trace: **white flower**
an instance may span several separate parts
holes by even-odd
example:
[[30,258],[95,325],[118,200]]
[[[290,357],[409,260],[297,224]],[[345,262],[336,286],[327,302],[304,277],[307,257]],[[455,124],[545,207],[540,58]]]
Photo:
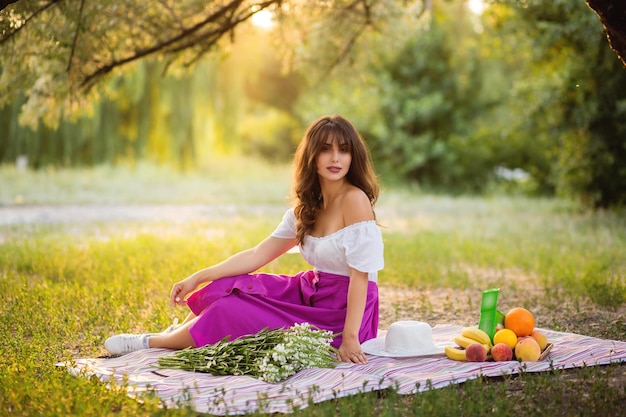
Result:
[[263,330],[255,335],[247,336],[231,341],[223,340],[215,344],[197,348],[183,350],[172,356],[159,358],[159,366],[180,369],[212,373],[218,375],[249,375],[272,383],[281,381],[304,369],[315,367],[333,367],[334,359],[330,353],[337,351],[330,345],[333,339],[333,332],[316,329],[308,323],[296,324],[288,329]]

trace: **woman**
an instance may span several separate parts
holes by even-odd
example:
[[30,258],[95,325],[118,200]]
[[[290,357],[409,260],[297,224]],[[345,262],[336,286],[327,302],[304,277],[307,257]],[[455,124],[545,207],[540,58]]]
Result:
[[[105,343],[106,350],[118,355],[149,347],[179,349],[215,343],[227,336],[234,338],[255,333],[265,328],[287,328],[296,323],[306,322],[338,334],[331,344],[338,348],[338,360],[360,364],[368,363],[359,344],[376,336],[378,324],[378,297],[377,274],[384,266],[382,233],[377,225],[373,208],[378,196],[378,186],[365,143],[351,123],[341,116],[323,116],[308,128],[295,154],[295,207],[288,210],[274,232],[255,247],[236,254],[222,262],[196,272],[173,286],[170,296],[173,305],[188,305],[192,312],[183,323],[172,331],[156,334],[132,335],[124,334],[111,337]],[[297,245],[305,260],[315,268],[292,276],[252,273]]]

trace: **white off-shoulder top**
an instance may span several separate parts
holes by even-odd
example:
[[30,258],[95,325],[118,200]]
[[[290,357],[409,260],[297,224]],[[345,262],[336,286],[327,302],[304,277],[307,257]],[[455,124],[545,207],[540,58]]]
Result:
[[[384,246],[381,231],[375,220],[354,223],[326,236],[318,237],[306,235],[304,239],[304,245],[300,245],[300,251],[305,260],[313,266],[315,270],[342,275],[349,276],[349,267],[353,268],[359,271],[368,273],[368,280],[378,282],[378,271],[384,268]],[[296,237],[296,219],[293,207],[284,214],[281,222],[271,235],[273,237],[291,239]]]

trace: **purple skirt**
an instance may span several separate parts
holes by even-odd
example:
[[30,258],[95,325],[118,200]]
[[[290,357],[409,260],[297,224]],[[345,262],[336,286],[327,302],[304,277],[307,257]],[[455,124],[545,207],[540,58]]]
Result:
[[[190,333],[197,347],[215,343],[228,336],[232,339],[245,335],[253,334],[265,328],[288,328],[297,323],[307,322],[322,329],[329,330],[336,334],[343,331],[347,310],[347,292],[350,278],[346,276],[314,271],[305,271],[292,276],[261,273],[222,278],[212,282],[193,293],[187,300],[188,306],[198,318],[190,328]],[[376,337],[379,317],[378,288],[375,282],[369,281],[366,304],[359,334],[360,343]],[[332,346],[339,348],[342,339],[341,334],[333,340]]]

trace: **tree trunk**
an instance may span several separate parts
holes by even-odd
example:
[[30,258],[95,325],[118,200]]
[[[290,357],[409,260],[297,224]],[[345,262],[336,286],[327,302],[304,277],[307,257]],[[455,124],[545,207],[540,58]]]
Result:
[[587,5],[597,14],[605,28],[608,40],[611,47],[616,53],[626,67],[626,8],[624,7],[623,0],[586,0]]
[[18,1],[19,0],[0,0],[0,11],[7,7],[9,5]]

